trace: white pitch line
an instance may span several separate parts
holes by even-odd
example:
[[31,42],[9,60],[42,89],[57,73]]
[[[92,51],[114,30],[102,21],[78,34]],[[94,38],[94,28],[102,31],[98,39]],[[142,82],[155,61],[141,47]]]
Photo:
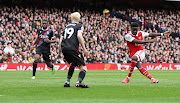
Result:
[[0,96],[4,96],[5,95],[0,95]]

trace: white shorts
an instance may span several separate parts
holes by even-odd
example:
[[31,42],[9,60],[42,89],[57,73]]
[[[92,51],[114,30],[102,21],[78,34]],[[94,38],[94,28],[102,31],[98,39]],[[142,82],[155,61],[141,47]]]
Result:
[[145,51],[141,50],[137,51],[133,56],[137,56],[138,58],[137,62],[138,61],[142,61],[144,59],[145,55]]

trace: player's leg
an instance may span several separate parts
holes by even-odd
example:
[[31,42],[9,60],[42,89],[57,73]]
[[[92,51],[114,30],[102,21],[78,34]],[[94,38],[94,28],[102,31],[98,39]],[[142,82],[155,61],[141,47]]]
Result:
[[48,53],[47,54],[43,54],[43,59],[44,59],[47,66],[52,69],[52,74],[56,73],[55,72],[55,67],[53,63],[52,64],[50,57],[51,59],[51,55]]
[[69,68],[67,76],[67,79],[64,85],[64,87],[70,87],[70,80],[74,72],[74,70],[76,66],[72,64],[72,58],[71,60],[72,56],[72,53],[73,55],[72,51],[62,51],[63,55],[64,55],[64,59],[70,64],[72,65],[69,67]]
[[87,67],[84,65],[86,64],[83,65],[79,67],[80,71],[79,74],[78,79],[75,86],[78,87],[85,88],[89,88],[89,86],[85,84],[82,84],[82,82],[85,77],[87,71]]
[[136,55],[132,56],[131,60],[132,58],[131,63],[131,64],[128,76],[121,82],[123,83],[128,83],[130,80],[130,78],[133,72],[134,68],[136,65],[138,58]]
[[66,83],[65,81],[64,87],[70,87],[70,80],[74,72],[75,66],[74,67],[71,63],[71,66],[69,67]]
[[37,66],[38,61],[39,63],[40,58],[40,54],[35,54],[33,65],[33,75],[32,79],[35,79],[36,70]]
[[145,68],[142,67],[142,62],[140,62],[144,59],[145,55],[145,52],[143,52],[145,51],[141,52],[137,55],[139,55],[138,58],[139,56],[137,63],[137,65],[136,65],[139,70],[141,73],[142,74],[151,80],[153,81],[150,83],[158,83],[159,81],[158,80],[153,78],[148,72]]
[[79,74],[78,79],[75,85],[77,87],[85,88],[89,88],[89,86],[85,84],[82,84],[82,82],[86,74],[87,70],[87,68],[85,64],[83,55],[77,51],[74,51],[71,60],[72,58],[72,62],[76,67],[77,65],[80,70]]

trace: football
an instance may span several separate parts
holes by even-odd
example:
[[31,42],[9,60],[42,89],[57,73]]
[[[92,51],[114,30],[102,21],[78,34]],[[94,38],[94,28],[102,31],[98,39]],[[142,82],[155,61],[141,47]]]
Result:
[[9,46],[7,48],[6,46],[3,52],[6,57],[12,57],[14,54],[15,53],[13,48]]

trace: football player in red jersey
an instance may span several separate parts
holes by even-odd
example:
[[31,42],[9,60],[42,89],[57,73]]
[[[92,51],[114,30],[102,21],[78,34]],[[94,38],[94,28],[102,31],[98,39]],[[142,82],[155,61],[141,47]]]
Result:
[[151,37],[162,36],[166,36],[170,35],[170,31],[167,31],[163,33],[149,33],[141,31],[139,31],[139,27],[138,23],[132,23],[131,26],[131,32],[130,32],[125,35],[125,39],[127,43],[128,47],[130,51],[130,54],[131,60],[132,58],[130,70],[128,75],[127,78],[126,78],[121,82],[124,83],[128,83],[130,80],[131,75],[134,69],[134,67],[137,67],[141,73],[151,80],[151,83],[157,83],[160,81],[156,79],[155,79],[150,75],[146,69],[142,67],[142,60],[144,59],[145,55],[145,51],[143,49],[142,43],[143,44],[155,42],[157,41],[157,38],[150,40],[144,40],[144,37]]

